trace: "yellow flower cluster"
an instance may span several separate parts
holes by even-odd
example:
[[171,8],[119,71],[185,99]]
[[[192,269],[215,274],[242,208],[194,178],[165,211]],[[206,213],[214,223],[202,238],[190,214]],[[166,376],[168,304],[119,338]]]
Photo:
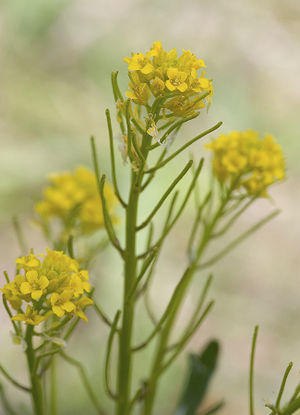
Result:
[[[87,318],[83,310],[94,302],[84,294],[90,291],[91,287],[89,281],[88,271],[84,270],[80,270],[78,262],[60,251],[53,251],[47,249],[47,255],[35,255],[32,253],[27,256],[16,259],[17,274],[12,282],[7,283],[1,290],[10,304],[18,313],[12,319],[18,321],[24,321],[26,324],[37,325],[53,314],[60,318],[66,315],[70,316],[75,315],[87,322]],[[21,309],[24,302],[28,304],[25,312]]]
[[[72,229],[82,233],[88,233],[96,230],[104,226],[101,201],[99,196],[96,177],[94,173],[85,167],[78,167],[73,173],[52,174],[50,177],[50,185],[44,189],[44,199],[36,204],[35,209],[38,214],[46,221],[53,217],[57,217],[63,220],[64,225],[68,230]],[[104,187],[104,194],[108,211],[112,213],[116,203],[116,199],[113,190],[110,185],[106,183]]]
[[[125,94],[128,98],[132,99],[134,103],[141,105],[147,105],[151,95],[155,97],[164,97],[162,109],[171,111],[171,114],[178,117],[185,117],[193,114],[198,110],[205,107],[204,100],[200,98],[203,94],[208,93],[206,102],[209,104],[213,93],[212,81],[204,76],[206,72],[203,70],[206,66],[203,60],[198,58],[188,50],[183,50],[183,53],[178,57],[176,48],[169,51],[164,50],[160,41],[153,43],[153,47],[146,54],[140,53],[133,53],[132,56],[124,59],[128,66],[130,81],[129,86],[130,90]],[[200,76],[196,71],[201,70]]]
[[227,135],[223,134],[205,147],[214,152],[213,167],[214,172],[221,183],[229,179],[232,183],[236,183],[236,187],[242,187],[251,195],[266,196],[266,188],[277,181],[285,179],[285,171],[283,154],[281,148],[274,140],[270,134],[266,134],[261,140],[256,132],[251,130],[243,132],[233,131]]

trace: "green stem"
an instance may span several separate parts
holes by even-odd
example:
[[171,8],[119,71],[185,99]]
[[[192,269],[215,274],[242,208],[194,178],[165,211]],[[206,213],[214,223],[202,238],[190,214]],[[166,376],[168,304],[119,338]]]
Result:
[[[130,194],[126,211],[126,244],[124,252],[124,284],[123,297],[122,320],[122,324],[119,337],[118,376],[117,381],[117,394],[118,398],[117,405],[117,415],[129,415],[130,411],[130,403],[132,368],[132,356],[131,349],[135,299],[133,295],[129,300],[129,298],[137,277],[136,235],[138,204],[143,176],[144,163],[142,163],[139,172],[132,171]],[[141,152],[145,160],[147,159],[149,142],[152,138],[145,134],[142,141]]]
[[82,364],[78,361],[68,355],[61,350],[60,352],[60,356],[69,363],[77,368],[83,384],[90,399],[93,404],[99,415],[104,415],[104,413],[98,402],[98,398],[93,389],[90,383],[87,375]]
[[249,382],[249,411],[250,415],[254,415],[254,399],[253,392],[254,364],[255,350],[258,331],[258,326],[256,326],[254,330],[254,335],[253,333],[251,352],[250,359],[250,363]]
[[131,359],[131,342],[134,312],[134,297],[129,302],[127,300],[134,285],[136,277],[136,228],[137,216],[138,200],[139,192],[138,193],[139,184],[136,172],[132,172],[131,190],[126,213],[126,244],[125,253],[124,284],[123,306],[122,325],[120,333],[119,350],[118,377],[117,397],[118,395],[117,412],[118,415],[129,415],[129,410],[131,383],[131,372],[132,368]]
[[56,367],[56,363],[55,356],[53,356],[51,364],[50,377],[50,414],[52,415],[56,415],[57,413],[57,409],[56,411],[57,405],[57,390]]
[[280,412],[280,404],[281,400],[284,390],[287,379],[288,376],[293,366],[293,364],[291,361],[285,371],[280,387],[280,388],[276,402],[275,406],[277,411]]
[[40,380],[37,374],[36,360],[35,356],[32,342],[33,332],[34,327],[29,325],[28,326],[26,332],[26,336],[25,338],[27,345],[26,353],[28,368],[30,376],[31,385],[32,403],[33,403],[34,415],[44,415],[43,398],[42,389],[41,385]]
[[0,366],[0,371],[7,379],[8,380],[15,386],[20,389],[26,392],[31,392],[31,389],[21,384],[13,378],[9,374],[2,366],[1,364]]

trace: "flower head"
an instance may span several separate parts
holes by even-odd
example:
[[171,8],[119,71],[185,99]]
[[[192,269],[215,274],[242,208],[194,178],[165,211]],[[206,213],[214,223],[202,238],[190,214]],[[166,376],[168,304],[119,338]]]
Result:
[[[104,226],[101,201],[99,196],[96,177],[94,173],[84,167],[78,167],[74,172],[51,175],[50,180],[50,184],[44,191],[44,199],[36,204],[35,209],[42,220],[47,222],[52,218],[60,218],[67,230],[79,234],[92,232]],[[116,203],[116,199],[113,191],[110,185],[106,183],[104,189],[104,195],[106,199],[108,209],[112,214]]]
[[[160,41],[153,43],[152,48],[146,54],[140,53],[133,53],[131,58],[128,57],[123,60],[128,64],[129,76],[131,81],[129,84],[130,89],[126,94],[135,104],[142,105],[147,105],[151,97],[163,97],[162,110],[168,110],[170,102],[174,97],[194,101],[199,97],[199,94],[207,93],[205,98],[202,98],[201,105],[193,107],[194,112],[210,104],[213,91],[211,79],[205,77],[205,72],[203,70],[206,66],[203,60],[198,58],[189,50],[183,50],[182,54],[178,57],[176,48],[165,52]],[[174,117],[185,116],[178,113],[173,112]],[[203,72],[198,73],[199,70]]]
[[270,134],[266,134],[261,140],[256,132],[250,130],[243,132],[233,131],[227,135],[223,134],[206,146],[206,147],[214,152],[213,167],[214,172],[220,182],[224,182],[228,180],[238,188],[244,188],[248,194],[262,196],[267,196],[266,190],[269,186],[276,182],[284,179],[285,175],[284,159],[281,148]]
[[[20,311],[13,318],[14,320],[23,321],[27,324],[37,325],[45,320],[51,315],[61,318],[65,315],[78,315],[78,308],[80,304],[93,304],[92,300],[84,295],[92,290],[89,281],[89,275],[87,270],[80,270],[78,262],[62,252],[48,249],[46,255],[41,255],[37,256],[32,253],[28,256],[16,259],[16,263],[19,268],[18,273],[13,281],[6,284],[1,290],[7,300],[14,309]],[[27,304],[26,312],[21,311],[23,303]]]

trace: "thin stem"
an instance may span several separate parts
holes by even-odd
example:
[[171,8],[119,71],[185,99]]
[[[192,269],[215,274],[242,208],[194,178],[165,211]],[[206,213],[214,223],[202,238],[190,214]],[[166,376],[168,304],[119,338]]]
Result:
[[300,393],[300,383],[299,383],[296,388],[289,402],[289,403],[296,399],[297,397]]
[[300,407],[300,397],[298,397],[298,398],[291,402],[281,413],[281,415],[291,415],[297,411]]
[[85,371],[85,370],[82,364],[78,361],[71,357],[61,350],[59,354],[65,360],[69,363],[77,368],[83,384],[86,390],[86,391],[99,415],[105,415],[105,414],[99,404],[97,396],[93,390]]
[[280,412],[280,404],[281,400],[284,390],[286,384],[287,378],[293,366],[293,364],[294,363],[290,362],[286,369],[283,377],[278,395],[275,406],[278,412]]
[[251,351],[250,360],[249,384],[249,411],[250,415],[254,415],[254,401],[253,386],[254,380],[253,382],[254,376],[254,364],[255,350],[258,332],[259,327],[257,325],[254,330],[254,334],[253,334]]
[[13,316],[8,305],[6,298],[4,294],[2,294],[2,298],[3,304],[10,318],[12,324],[14,328],[16,335],[20,336],[21,334],[19,329],[15,321],[11,319],[13,318]]
[[198,113],[182,119],[174,123],[165,133],[162,137],[160,141],[161,142],[155,144],[150,147],[150,150],[152,150],[160,146],[161,145],[160,143],[164,143],[164,142],[171,133],[173,130],[177,129],[183,125],[185,123],[197,117],[199,115]]
[[163,232],[161,236],[158,240],[152,247],[151,249],[153,249],[158,246],[164,240],[166,236],[171,230],[176,223],[184,209],[189,199],[194,186],[198,178],[203,166],[204,161],[203,157],[199,163],[192,181],[189,187],[185,197],[177,213],[169,225]]
[[185,175],[187,172],[191,167],[194,161],[190,160],[186,165],[181,172],[174,180],[163,195],[157,204],[149,215],[144,222],[135,229],[140,230],[147,226],[149,222],[150,222],[162,205],[172,191],[178,183]]
[[135,404],[140,400],[143,395],[144,389],[143,387],[142,387],[138,389],[133,398],[131,402],[130,403],[130,412],[131,414],[134,407]]
[[127,301],[128,302],[130,301],[135,294],[137,290],[139,284],[144,275],[154,259],[157,254],[157,249],[153,251],[152,252],[149,256],[145,261],[140,272],[140,273],[136,279],[136,280],[132,289],[128,296]]
[[212,238],[214,238],[222,236],[236,221],[248,208],[256,199],[256,197],[254,196],[237,212],[234,214],[223,228],[212,235]]
[[145,160],[141,152],[138,144],[136,138],[135,134],[131,129],[131,140],[135,151],[139,158],[141,163],[144,163],[145,161]]
[[80,320],[80,318],[79,317],[75,319],[68,329],[63,338],[65,340],[67,340],[71,335],[78,324]]
[[230,251],[234,248],[240,243],[257,230],[276,216],[281,212],[279,210],[275,210],[274,212],[267,216],[252,227],[243,233],[238,237],[230,243],[228,244],[226,248],[221,251],[213,257],[207,261],[201,264],[196,268],[201,269],[210,266],[216,262],[224,256]]
[[204,320],[207,315],[214,304],[214,301],[211,301],[206,308],[195,324],[190,332],[185,334],[178,344],[177,349],[174,353],[169,359],[160,369],[159,374],[163,373],[172,363],[183,349]]
[[9,283],[10,283],[10,281],[7,271],[5,271],[3,272],[6,282]]
[[114,336],[117,330],[117,325],[121,312],[122,311],[118,310],[113,321],[111,329],[108,340],[106,355],[105,364],[105,384],[106,390],[108,394],[111,398],[116,400],[117,399],[117,395],[113,392],[110,386],[109,376],[110,358]]
[[57,386],[56,367],[56,361],[54,356],[53,356],[51,364],[50,377],[50,414],[52,415],[56,415],[57,413]]
[[203,210],[209,200],[211,196],[211,192],[208,192],[204,200],[200,206],[198,208],[197,215],[196,213],[195,219],[193,224],[192,229],[188,242],[187,248],[187,252],[191,255],[194,242],[198,228]]
[[186,332],[187,333],[191,331],[194,324],[195,319],[196,320],[199,313],[200,312],[205,300],[209,289],[213,279],[213,275],[211,274],[210,274],[207,279],[203,289],[197,305],[192,316],[190,320],[190,322],[187,327]]
[[160,165],[160,164],[164,158],[167,152],[167,147],[165,147],[161,153],[154,167],[154,169],[151,174],[150,174],[145,182],[142,186],[141,191],[144,191],[146,187],[150,184],[154,177],[155,177],[156,167]]
[[189,273],[189,269],[187,269],[180,280],[175,289],[173,293],[166,309],[153,331],[144,342],[137,346],[133,347],[132,351],[138,351],[140,350],[150,343],[150,342],[158,332],[167,318],[172,312],[179,296],[182,290],[182,287],[185,283],[187,274]]
[[112,173],[112,179],[116,196],[123,207],[127,206],[120,194],[120,192],[118,186],[116,174],[115,159],[114,150],[113,135],[112,124],[111,119],[110,112],[107,108],[105,112],[107,123],[109,136],[110,152],[111,167]]
[[26,392],[31,392],[31,388],[29,388],[21,384],[17,381],[11,376],[9,374],[2,366],[1,364],[0,366],[0,370],[5,377],[15,386],[20,389]]
[[93,299],[94,303],[93,305],[98,315],[105,324],[111,328],[112,326],[112,322],[106,315],[100,306],[99,306]]
[[141,127],[135,119],[133,116],[131,120],[134,125],[139,133],[142,135],[146,134],[146,133]]
[[121,255],[122,257],[124,253],[124,252],[120,245],[120,243],[115,233],[110,216],[110,215],[107,209],[104,193],[105,175],[102,175],[99,185],[100,199],[101,197],[102,204],[103,216],[106,230],[109,238],[113,246],[118,250]]
[[37,367],[36,360],[32,343],[32,339],[34,327],[27,325],[25,340],[27,344],[26,353],[28,368],[30,376],[31,384],[31,391],[33,407],[35,415],[44,415],[43,396],[40,380],[36,372]]
[[208,408],[205,412],[202,412],[198,415],[212,415],[219,411],[224,405],[226,403],[223,401],[220,402]]
[[130,161],[133,161],[132,148],[132,131],[130,123],[130,116],[129,111],[130,101],[131,100],[127,99],[125,106],[126,123],[127,129],[127,151]]
[[216,125],[209,129],[198,135],[194,138],[181,147],[157,166],[156,166],[145,171],[145,173],[151,173],[163,167],[170,161],[180,153],[196,141],[200,139],[219,128],[222,124],[222,122],[220,122],[216,124]]
[[118,75],[118,71],[114,72],[112,72],[111,77],[113,89],[115,100],[120,99],[121,102],[125,101],[124,100],[119,88],[117,79]]
[[67,246],[68,251],[68,255],[73,259],[74,259],[74,248],[73,243],[74,239],[73,235],[70,235],[68,239]]

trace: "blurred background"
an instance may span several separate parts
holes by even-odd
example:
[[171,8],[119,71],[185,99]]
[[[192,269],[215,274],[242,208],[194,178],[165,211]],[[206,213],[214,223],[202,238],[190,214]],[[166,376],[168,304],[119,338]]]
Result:
[[[121,60],[132,52],[148,50],[154,41],[161,40],[165,48],[189,49],[206,62],[208,76],[214,79],[215,95],[209,113],[204,112],[182,132],[180,140],[192,138],[195,134],[222,120],[224,124],[218,132],[253,129],[261,133],[271,132],[283,147],[287,166],[287,180],[271,190],[272,201],[260,200],[240,221],[229,237],[254,223],[276,206],[283,211],[279,216],[235,250],[212,270],[215,276],[210,295],[216,299],[216,306],[186,350],[198,352],[210,337],[220,339],[222,348],[218,371],[211,386],[207,404],[224,397],[226,405],[222,411],[222,415],[246,414],[248,410],[248,372],[251,337],[255,325],[260,324],[256,361],[256,406],[258,415],[267,413],[264,404],[275,399],[284,369],[291,360],[295,363],[287,388],[290,392],[299,380],[300,358],[299,320],[300,170],[299,118],[300,110],[300,0],[216,0],[212,2],[197,0],[112,0],[108,3],[101,0],[2,0],[0,4],[0,240],[0,286],[4,285],[3,270],[13,273],[15,259],[20,253],[11,218],[18,214],[30,246],[37,252],[44,252],[45,244],[39,230],[32,225],[33,205],[40,197],[48,172],[73,169],[77,165],[91,165],[89,138],[92,134],[96,137],[102,170],[109,174],[108,147],[104,113],[106,107],[113,109],[110,78],[111,70],[119,70],[122,89],[126,90],[127,65]],[[90,309],[88,324],[82,324],[70,343],[70,354],[82,359],[109,413],[113,413],[102,387],[103,351],[108,331]],[[150,297],[158,314],[163,311],[185,258],[183,233],[190,224],[192,205],[174,231],[160,261]],[[93,270],[93,281],[97,280],[98,299],[109,314],[113,314],[121,299],[122,271],[117,254],[108,249],[100,257]],[[76,371],[60,363],[60,414],[95,413],[89,406]],[[182,374],[186,367],[186,356],[182,355],[178,362],[162,379],[155,415],[172,415],[182,387]],[[13,345],[9,335],[10,325],[1,303],[0,310],[0,361],[19,379],[26,381],[24,360],[20,346]],[[148,200],[154,202],[178,169],[176,161],[166,169],[163,183],[154,182]],[[203,280],[199,275],[194,282],[194,286],[178,325],[180,332],[196,298]],[[146,372],[151,350],[137,358],[136,372],[140,375]],[[28,413],[26,397],[8,387],[8,391],[21,406],[20,413]],[[152,327],[146,318],[139,321],[137,329],[139,339],[143,338]],[[197,159],[205,153],[202,142],[192,148]],[[121,181],[126,187],[126,167],[120,169]],[[181,160],[183,164],[187,159],[187,154]]]

